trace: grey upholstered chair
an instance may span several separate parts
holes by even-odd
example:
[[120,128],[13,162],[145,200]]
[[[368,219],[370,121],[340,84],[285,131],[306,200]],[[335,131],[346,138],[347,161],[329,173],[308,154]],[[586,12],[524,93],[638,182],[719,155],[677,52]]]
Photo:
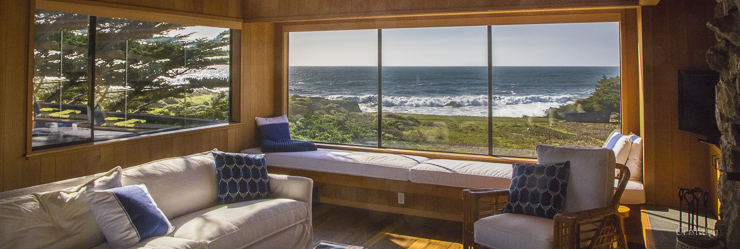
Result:
[[[512,213],[500,213],[509,193],[508,189],[464,190],[463,244],[465,248],[474,248],[485,247],[501,249],[518,248],[626,248],[626,241],[623,230],[623,225],[618,210],[619,200],[629,178],[629,170],[623,165],[616,165],[614,153],[610,149],[595,148],[561,147],[540,144],[537,148],[538,163],[545,164],[570,161],[570,171],[566,196],[563,206],[563,212],[551,219]],[[615,168],[620,169],[617,186],[615,189]]]

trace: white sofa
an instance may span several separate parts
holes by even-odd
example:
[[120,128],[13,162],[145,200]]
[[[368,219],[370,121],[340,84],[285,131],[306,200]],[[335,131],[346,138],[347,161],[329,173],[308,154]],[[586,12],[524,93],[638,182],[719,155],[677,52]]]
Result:
[[[313,180],[302,177],[270,174],[270,185],[274,198],[221,205],[216,205],[216,172],[214,160],[210,152],[181,157],[165,159],[123,169],[122,185],[145,184],[154,200],[176,229],[168,235],[143,240],[132,248],[206,248],[210,249],[225,248],[309,248],[313,238],[311,207]],[[80,226],[79,217],[70,217],[73,212],[48,212],[45,201],[38,199],[39,193],[59,190],[83,184],[97,176],[94,175],[0,193],[0,248],[110,248],[96,225]]]
[[[281,152],[265,153],[268,165],[284,168],[350,175],[393,180],[406,181],[416,183],[437,185],[462,188],[482,189],[491,188],[509,188],[512,171],[512,165],[508,163],[495,163],[461,160],[431,159],[424,157],[399,154],[362,152],[331,149],[319,149],[315,151],[291,152]],[[645,196],[642,183],[637,181],[630,181],[621,198],[621,204],[645,204]],[[255,154],[262,153],[258,147],[244,150],[241,153]]]

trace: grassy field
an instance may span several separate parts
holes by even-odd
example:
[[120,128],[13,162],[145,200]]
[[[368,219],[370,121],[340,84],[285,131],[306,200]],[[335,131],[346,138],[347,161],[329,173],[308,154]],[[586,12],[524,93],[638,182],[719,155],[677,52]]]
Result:
[[[488,119],[484,117],[384,113],[382,127],[383,147],[436,151],[441,151],[480,154],[488,154]],[[518,118],[502,117],[493,117],[492,142],[494,155],[526,157],[535,157],[534,150],[538,144],[546,144],[570,146],[600,147],[611,131],[620,127],[619,123],[592,123],[570,122],[553,118],[537,117],[522,117]],[[290,112],[291,132],[294,138],[322,142],[377,146],[377,113],[363,113],[355,111],[348,111],[347,103],[324,100],[307,102],[307,98],[291,96]]]

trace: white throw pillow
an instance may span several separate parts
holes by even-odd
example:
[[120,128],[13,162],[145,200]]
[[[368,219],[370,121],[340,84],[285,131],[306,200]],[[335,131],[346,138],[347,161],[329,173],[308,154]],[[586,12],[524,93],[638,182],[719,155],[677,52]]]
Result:
[[607,148],[612,150],[615,154],[616,159],[616,163],[626,165],[629,158],[631,147],[631,136],[626,136],[622,134],[618,130],[614,130],[609,136],[605,143],[604,142],[603,148]]
[[630,153],[629,154],[629,158],[626,165],[629,169],[631,174],[630,180],[635,181],[642,182],[642,138],[636,135],[630,135],[631,145]]

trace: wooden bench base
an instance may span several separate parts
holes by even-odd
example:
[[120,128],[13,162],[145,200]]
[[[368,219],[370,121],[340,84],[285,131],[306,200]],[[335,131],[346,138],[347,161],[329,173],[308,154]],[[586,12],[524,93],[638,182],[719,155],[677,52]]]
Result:
[[[386,212],[447,220],[456,221],[462,221],[462,192],[463,188],[414,183],[410,182],[330,173],[285,168],[274,166],[269,166],[270,173],[304,176],[314,180],[314,185],[318,190],[318,201],[323,203]],[[398,193],[404,193],[404,204],[398,204]]]

